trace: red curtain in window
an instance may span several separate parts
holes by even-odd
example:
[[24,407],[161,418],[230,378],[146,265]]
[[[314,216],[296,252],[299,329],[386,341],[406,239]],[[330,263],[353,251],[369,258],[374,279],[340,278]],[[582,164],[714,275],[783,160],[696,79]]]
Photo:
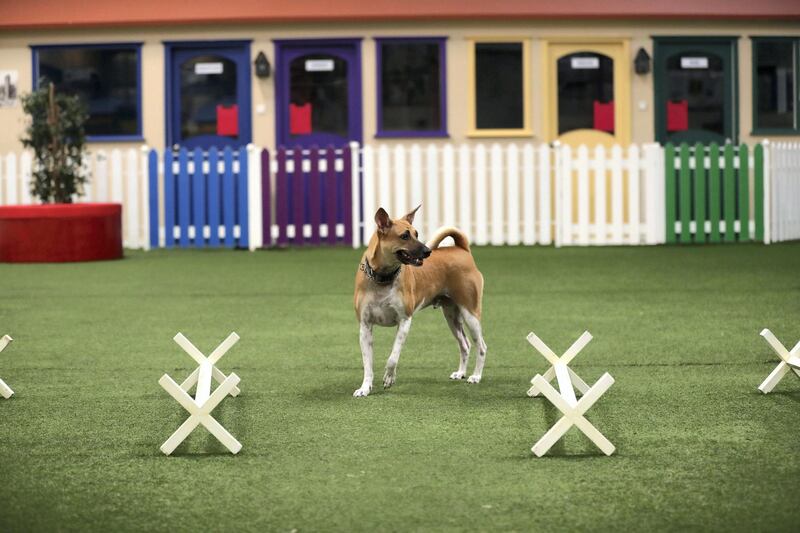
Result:
[[686,100],[674,101],[667,101],[667,132],[683,131],[688,129],[688,101]]
[[605,103],[598,101],[594,101],[593,118],[593,129],[606,132],[613,133],[614,129],[614,102],[612,101]]
[[219,136],[238,136],[238,105],[234,104],[229,106],[221,105],[216,105],[216,112],[217,124],[216,131]]
[[312,133],[312,106],[310,102],[302,105],[298,105],[291,103],[289,104],[290,112],[290,135],[307,135]]

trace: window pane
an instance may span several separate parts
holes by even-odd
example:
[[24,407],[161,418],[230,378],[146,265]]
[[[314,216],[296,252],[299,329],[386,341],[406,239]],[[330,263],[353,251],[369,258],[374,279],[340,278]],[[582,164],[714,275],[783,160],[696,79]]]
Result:
[[756,80],[758,92],[757,113],[757,128],[771,128],[794,129],[794,109],[795,103],[793,42],[788,41],[756,42]]
[[440,87],[440,45],[436,43],[407,43],[381,43],[381,94],[382,118],[381,131],[437,131],[441,130]]
[[520,129],[524,128],[523,43],[475,43],[475,53],[476,125],[478,129]]
[[[685,130],[699,130],[725,135],[724,123],[725,83],[723,61],[719,56],[706,52],[698,51],[672,55],[666,60],[667,83],[667,127],[669,134]],[[678,120],[670,121],[670,116],[687,115],[686,120]]]
[[324,54],[314,54],[295,58],[290,64],[290,132],[292,136],[326,133],[347,137],[349,129],[348,120],[348,86],[347,61],[336,56]]
[[[220,56],[205,55],[193,57],[180,65],[180,104],[181,138],[185,140],[200,136],[216,136],[220,134],[220,115],[226,112],[238,113],[237,102],[237,66],[235,62]],[[234,139],[238,139],[238,127],[235,131],[225,132],[225,136]]]
[[558,127],[559,135],[577,129],[594,129],[614,134],[613,70],[613,60],[605,55],[587,52],[579,52],[559,58],[557,63],[558,71]]
[[53,82],[58,90],[67,94],[78,95],[87,105],[89,116],[86,126],[86,135],[135,135],[139,134],[138,121],[137,50],[131,49],[95,48],[77,48],[38,49],[39,75]]

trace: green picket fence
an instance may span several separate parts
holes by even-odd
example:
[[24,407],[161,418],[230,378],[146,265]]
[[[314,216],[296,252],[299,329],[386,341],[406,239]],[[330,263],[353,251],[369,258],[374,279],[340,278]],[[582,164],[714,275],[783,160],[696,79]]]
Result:
[[684,143],[676,148],[672,143],[665,146],[666,243],[720,243],[764,241],[764,148],[761,144],[755,146],[751,158],[748,147],[744,144],[737,146],[728,143],[722,147],[714,143],[707,145],[697,144],[693,146]]

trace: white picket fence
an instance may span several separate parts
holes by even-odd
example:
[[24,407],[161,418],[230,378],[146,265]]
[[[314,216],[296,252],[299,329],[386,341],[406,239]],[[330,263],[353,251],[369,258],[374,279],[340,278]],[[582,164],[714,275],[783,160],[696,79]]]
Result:
[[800,239],[800,143],[771,143],[768,153],[769,160],[765,166],[769,169],[769,179],[765,181],[769,188],[764,194],[769,203],[769,241],[776,242]]
[[[149,249],[148,239],[149,225],[148,207],[147,150],[145,146],[140,149],[131,148],[126,150],[113,149],[109,152],[101,150],[88,154],[84,164],[84,172],[90,178],[84,187],[85,195],[72,199],[76,202],[108,202],[121,203],[123,207],[123,245],[127,248]],[[0,157],[0,205],[28,205],[39,203],[31,195],[31,184],[33,164],[32,154],[26,150],[19,154],[11,153]]]
[[569,145],[554,147],[557,163],[554,174],[556,186],[556,245],[621,245],[660,244],[665,242],[665,191],[663,150],[658,144],[647,144],[642,146],[632,145],[625,150],[617,144],[608,150],[603,146],[597,146],[591,151],[583,144],[573,151]]
[[[422,203],[415,222],[424,237],[444,225],[455,225],[463,230],[476,245],[651,245],[665,242],[665,217],[664,149],[656,144],[589,148],[539,144],[398,145],[362,146],[353,144],[352,143],[353,247],[362,246],[374,230],[373,216],[378,207],[385,207],[392,216],[400,216]],[[150,214],[149,209],[148,148],[100,151],[88,155],[85,167],[89,179],[81,202],[118,202],[123,204],[123,241],[126,248],[149,249]],[[765,243],[800,238],[800,143],[771,143],[765,151]],[[27,152],[0,155],[0,205],[35,203],[30,192],[32,156]],[[261,150],[252,146],[248,148],[249,249],[262,247]],[[358,206],[358,190],[361,194],[361,210]]]
[[423,205],[414,223],[428,236],[443,224],[460,227],[476,245],[523,245],[544,244],[569,245],[656,244],[664,242],[664,176],[663,151],[659,145],[633,146],[625,150],[616,145],[609,152],[599,146],[591,153],[584,145],[574,151],[568,146],[532,145],[451,145],[362,147],[361,154],[365,240],[373,229],[372,214],[382,205],[393,216],[400,216],[418,204]]

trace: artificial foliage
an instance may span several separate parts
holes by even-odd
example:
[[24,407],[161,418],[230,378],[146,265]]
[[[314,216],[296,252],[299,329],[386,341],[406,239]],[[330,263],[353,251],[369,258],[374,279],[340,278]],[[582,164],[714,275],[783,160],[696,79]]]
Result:
[[72,96],[57,92],[53,84],[42,80],[38,89],[21,97],[23,110],[30,119],[21,140],[24,146],[33,150],[35,159],[31,189],[31,193],[45,203],[71,203],[73,196],[82,194],[82,187],[87,179],[82,165],[86,154],[85,123],[88,117],[86,106],[78,96]]

